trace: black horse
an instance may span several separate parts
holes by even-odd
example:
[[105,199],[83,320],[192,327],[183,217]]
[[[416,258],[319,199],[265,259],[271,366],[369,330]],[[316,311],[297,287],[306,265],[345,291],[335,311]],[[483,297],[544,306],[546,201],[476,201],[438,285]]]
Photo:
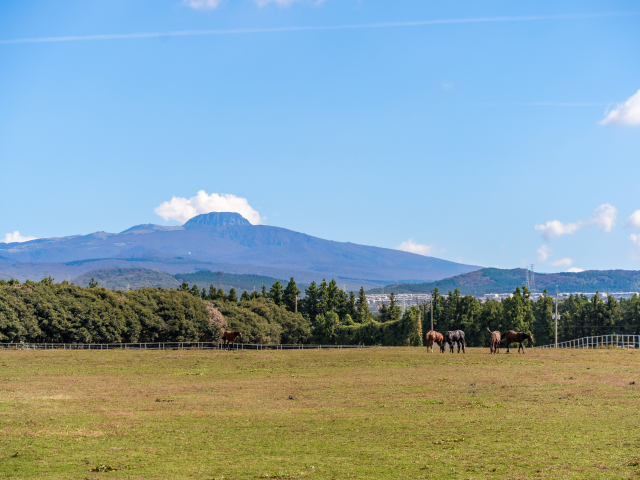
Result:
[[449,331],[444,334],[444,341],[449,344],[451,354],[454,353],[454,343],[458,345],[458,352],[459,354],[461,345],[463,353],[467,353],[465,351],[466,342],[465,344],[465,333],[461,330],[454,331]]

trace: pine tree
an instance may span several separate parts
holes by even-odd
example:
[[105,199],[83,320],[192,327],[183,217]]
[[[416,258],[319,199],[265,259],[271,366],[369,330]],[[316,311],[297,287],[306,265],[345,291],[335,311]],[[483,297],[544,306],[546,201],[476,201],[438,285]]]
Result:
[[200,297],[204,300],[208,299],[207,298],[206,288],[205,290],[204,286],[201,292]]
[[391,292],[390,297],[388,312],[388,321],[395,321],[400,320],[402,313],[401,307],[398,306],[393,292]]
[[230,302],[238,303],[238,298],[236,293],[235,288],[231,287],[231,288],[227,297],[227,300]]
[[197,285],[198,284],[194,284],[192,288],[191,288],[189,292],[194,296],[196,297],[200,297],[200,291]]
[[284,291],[283,298],[284,306],[291,312],[296,312],[296,300],[299,294],[301,293],[297,287],[294,277],[291,278]]
[[217,291],[217,297],[219,300],[223,300],[226,299],[226,296],[222,288],[219,288]]
[[245,290],[242,295],[240,300],[243,301],[249,301],[250,299],[249,293]]
[[352,319],[356,317],[357,313],[356,304],[356,297],[354,292],[350,291],[348,295],[348,297],[346,301],[345,316],[349,315]]
[[319,312],[318,301],[320,293],[315,281],[312,281],[309,288],[305,289],[305,298],[301,302],[301,310],[304,316],[312,322],[314,322]]
[[217,292],[215,288],[211,283],[210,285],[208,297],[209,300],[214,300],[218,298]]
[[252,300],[254,299],[261,298],[261,296],[258,292],[254,290],[250,295],[250,299]]
[[189,291],[189,287],[188,283],[184,282],[182,282],[181,286],[177,289],[180,291]]
[[353,317],[357,323],[365,323],[371,317],[371,313],[369,309],[364,288],[365,287],[361,286],[358,298],[356,302],[356,307],[357,313]]
[[95,288],[99,286],[98,282],[92,277],[89,283],[88,287],[91,288]]
[[276,305],[281,306],[283,302],[282,296],[283,294],[283,290],[279,280],[277,280],[272,286],[268,294],[268,298],[270,298]]
[[265,285],[263,285],[261,289],[261,297],[266,298],[268,298],[268,293]]

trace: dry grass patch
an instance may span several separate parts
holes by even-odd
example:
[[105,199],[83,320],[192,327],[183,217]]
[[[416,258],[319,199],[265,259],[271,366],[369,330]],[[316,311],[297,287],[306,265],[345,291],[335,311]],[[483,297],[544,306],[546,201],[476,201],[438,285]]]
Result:
[[318,479],[377,478],[638,478],[640,384],[640,355],[618,350],[576,351],[527,350],[526,355],[489,355],[487,349],[468,349],[467,355],[428,353],[426,348],[386,348],[382,349],[237,352],[33,351],[0,351],[0,477],[5,478],[197,478],[206,479],[301,478]]

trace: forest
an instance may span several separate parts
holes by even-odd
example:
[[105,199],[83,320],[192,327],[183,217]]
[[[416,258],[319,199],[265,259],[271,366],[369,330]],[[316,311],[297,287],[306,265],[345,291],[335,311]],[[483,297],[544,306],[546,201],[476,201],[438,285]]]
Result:
[[[57,283],[50,277],[37,282],[0,281],[0,342],[104,343],[127,342],[217,341],[223,329],[242,330],[245,343],[263,343],[419,346],[423,345],[423,333],[431,329],[431,303],[423,303],[402,311],[392,293],[389,304],[374,312],[369,309],[364,288],[357,293],[340,290],[335,280],[310,284],[302,294],[293,278],[284,286],[278,280],[268,289],[264,284],[260,291],[237,293],[233,288],[227,293],[210,285],[208,289],[183,282],[177,289],[154,287],[125,291],[108,290],[92,280],[87,288],[65,282]],[[441,331],[460,329],[465,331],[468,346],[487,346],[489,335],[487,329],[505,331],[510,329],[533,333],[536,345],[552,344],[554,333],[554,299],[546,293],[534,302],[527,287],[518,287],[510,298],[482,302],[472,295],[462,296],[458,289],[444,295],[435,288],[432,292],[434,330]],[[559,340],[614,333],[640,334],[640,306],[638,296],[618,301],[610,296],[604,298],[597,294],[589,298],[583,295],[572,296],[559,302]]]

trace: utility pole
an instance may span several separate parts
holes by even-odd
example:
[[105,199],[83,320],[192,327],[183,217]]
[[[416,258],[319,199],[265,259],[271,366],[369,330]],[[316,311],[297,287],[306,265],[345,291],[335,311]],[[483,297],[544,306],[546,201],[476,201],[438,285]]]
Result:
[[557,350],[558,346],[558,339],[557,335],[558,321],[558,286],[556,286],[556,292],[555,313],[555,347]]

